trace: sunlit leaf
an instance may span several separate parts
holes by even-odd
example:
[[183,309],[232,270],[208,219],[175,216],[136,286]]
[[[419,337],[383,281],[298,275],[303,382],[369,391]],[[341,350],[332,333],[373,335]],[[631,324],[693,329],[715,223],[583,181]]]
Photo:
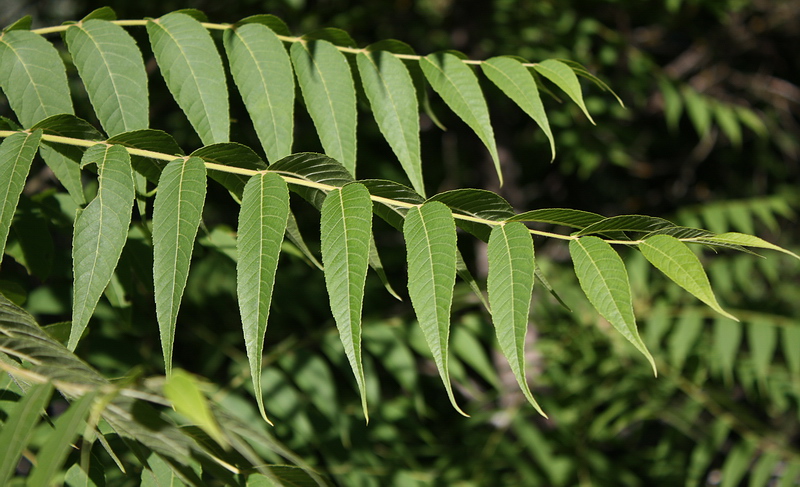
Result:
[[229,141],[229,119],[228,94],[224,72],[218,51],[209,33],[198,21],[183,13],[174,12],[147,22],[147,30],[153,51],[168,88],[205,145]]
[[723,310],[716,300],[707,276],[697,256],[682,242],[674,237],[666,235],[657,235],[644,240],[639,246],[643,255],[657,268],[677,284],[722,315],[738,321],[734,316]]
[[472,128],[487,148],[494,163],[496,172],[502,186],[503,179],[493,131],[486,102],[474,72],[455,55],[445,52],[441,52],[428,55],[420,60],[420,66],[431,86],[452,110],[457,115]]
[[148,127],[149,110],[147,84],[147,79],[141,53],[132,37],[121,27],[105,20],[94,19],[80,22],[69,27],[64,35],[71,54],[99,120],[107,133],[111,136]]
[[321,210],[321,244],[326,283],[331,307],[349,363],[355,375],[361,397],[362,406],[367,420],[369,419],[361,350],[361,315],[363,304],[365,283],[369,260],[372,219],[372,206],[368,190],[362,184],[352,183],[328,193]]
[[156,313],[159,325],[162,348],[167,376],[171,372],[174,335],[178,312],[188,276],[190,261],[206,195],[206,170],[203,161],[196,157],[175,159],[168,164],[161,175],[153,209],[153,272],[155,292]]
[[450,315],[456,271],[456,232],[452,214],[448,207],[439,202],[430,202],[409,210],[404,225],[408,267],[408,289],[414,310],[450,399],[452,405],[461,414],[467,416],[456,403],[450,382],[448,345],[450,324]]
[[495,57],[482,62],[481,68],[488,78],[495,84],[538,124],[550,142],[551,154],[551,162],[555,157],[556,152],[554,139],[544,107],[542,103],[536,83],[530,72],[524,67],[520,61],[510,57]]
[[72,324],[68,348],[74,350],[104,290],[110,281],[119,259],[128,234],[134,198],[133,174],[128,153],[122,146],[98,144],[84,152],[82,165],[97,164],[99,171],[99,188],[96,198],[76,217],[72,248],[74,283],[73,287]]
[[595,309],[607,320],[648,359],[655,373],[656,367],[653,359],[639,335],[633,310],[631,289],[626,269],[622,260],[609,244],[595,236],[586,236],[570,241],[569,247],[575,270],[580,286]]
[[326,154],[343,165],[353,177],[356,173],[356,98],[354,85],[350,68],[343,54],[330,43],[323,40],[294,42],[290,50],[291,57],[306,106],[313,121]]
[[287,186],[283,179],[274,173],[263,173],[252,177],[245,187],[239,218],[238,234],[237,293],[246,347],[255,394],[262,416],[267,419],[264,409],[261,388],[261,364],[264,340],[280,250],[288,220],[289,208],[289,194]]
[[594,122],[585,105],[580,84],[576,75],[570,67],[561,61],[553,59],[549,59],[535,65],[534,69],[543,76],[555,84],[569,96],[581,109],[593,125]]
[[168,377],[164,387],[164,394],[169,399],[176,411],[201,428],[220,445],[227,446],[228,442],[211,412],[207,400],[202,393],[194,377],[181,369],[177,369]]
[[259,23],[249,23],[225,31],[224,42],[233,78],[241,93],[259,139],[268,159],[273,162],[290,154],[293,140],[294,98],[295,91],[292,67],[289,57],[283,44],[269,28]]
[[520,387],[528,400],[541,415],[546,416],[534,398],[527,383],[524,345],[527,332],[531,299],[535,276],[534,246],[531,236],[524,224],[516,222],[494,227],[488,243],[487,254],[489,268],[487,286],[492,314],[499,344],[515,376]]

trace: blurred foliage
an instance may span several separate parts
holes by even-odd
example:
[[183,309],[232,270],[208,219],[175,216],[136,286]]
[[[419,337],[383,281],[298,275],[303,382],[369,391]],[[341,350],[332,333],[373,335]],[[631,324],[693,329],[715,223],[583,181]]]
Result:
[[[528,378],[549,420],[538,417],[525,401],[497,350],[487,314],[470,290],[457,288],[452,341],[451,373],[472,418],[461,418],[451,410],[408,303],[388,302],[380,281],[369,276],[364,309],[367,385],[373,409],[369,426],[363,423],[357,394],[327,306],[323,275],[298,256],[283,252],[265,351],[263,386],[275,426],[271,433],[338,485],[554,485],[790,485],[800,483],[800,292],[797,262],[783,256],[717,255],[708,270],[715,291],[743,322],[717,319],[649,268],[638,251],[627,256],[642,334],[659,364],[659,377],[594,313],[569,272],[565,245],[546,241],[537,248],[538,261],[572,312],[562,309],[539,285],[531,318]],[[800,4],[789,0],[527,1],[394,0],[390,2],[332,0],[210,1],[141,0],[111,3],[121,19],[154,16],[183,7],[199,8],[216,20],[232,22],[255,13],[273,13],[285,19],[295,34],[330,26],[347,30],[359,45],[397,37],[421,53],[457,48],[476,60],[509,53],[533,60],[558,57],[579,61],[618,92],[626,107],[587,83],[587,104],[599,126],[592,126],[575,106],[546,99],[559,153],[551,165],[547,139],[516,107],[485,84],[507,184],[496,189],[492,164],[473,135],[434,98],[434,111],[449,130],[442,132],[424,114],[422,140],[429,188],[483,187],[497,191],[519,209],[566,206],[607,214],[646,213],[672,218],[684,225],[754,233],[796,251],[800,140],[797,35],[800,30]],[[216,405],[257,422],[235,299],[235,267],[224,237],[235,224],[235,205],[221,189],[211,188],[185,297],[175,349],[175,364],[210,380]],[[39,185],[14,223],[0,280],[0,289],[45,324],[68,320],[70,295],[69,241],[74,207],[66,195],[46,189],[51,183],[43,169],[28,185]],[[91,333],[80,345],[80,355],[107,377],[159,374],[163,369],[152,302],[151,253],[134,235],[124,250],[120,272],[98,307]],[[6,0],[0,25],[31,13],[40,27],[79,17],[108,2]],[[364,176],[386,177],[396,170],[380,162],[391,157],[373,122],[362,116],[360,158],[377,161]],[[174,108],[159,77],[151,77],[153,124],[174,127],[186,122],[160,117]],[[402,243],[396,234],[378,235],[387,270],[402,268]],[[295,150],[318,150],[309,120],[299,113]],[[485,274],[485,263],[462,248],[477,276]],[[254,143],[254,132],[238,125],[233,139]],[[20,240],[37,242],[37,257],[23,254]],[[317,232],[314,218],[298,218],[305,234]],[[118,473],[106,481],[116,486],[136,483]],[[187,125],[182,146],[200,145]],[[233,117],[244,113],[241,102],[233,101]]]

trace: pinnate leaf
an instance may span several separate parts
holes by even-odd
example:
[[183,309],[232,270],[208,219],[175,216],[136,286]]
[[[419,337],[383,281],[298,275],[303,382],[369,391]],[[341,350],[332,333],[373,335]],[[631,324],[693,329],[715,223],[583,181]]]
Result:
[[502,186],[503,179],[493,131],[486,102],[474,72],[455,55],[445,52],[429,54],[420,60],[420,67],[434,90],[438,93],[449,107],[472,128],[490,152],[499,179]]
[[482,63],[481,68],[485,75],[508,96],[539,125],[549,140],[551,151],[551,162],[555,157],[556,152],[554,139],[544,107],[542,103],[536,83],[531,73],[524,67],[520,61],[510,57],[494,57]]
[[590,121],[593,125],[594,122],[585,105],[579,81],[574,71],[568,65],[561,61],[553,59],[549,59],[535,65],[534,69],[543,76],[555,84],[569,96],[581,109]]
[[795,253],[773,244],[755,236],[733,232],[730,232],[702,238],[697,241],[714,245],[731,245],[736,246],[761,248],[773,250],[785,253],[799,260],[800,256]]
[[421,165],[418,106],[415,88],[410,74],[402,61],[386,51],[376,51],[357,54],[357,63],[363,87],[372,108],[373,114],[382,133],[400,162],[414,189],[424,197],[425,193]]
[[68,349],[74,350],[94,310],[101,295],[110,281],[120,257],[127,237],[135,194],[132,171],[129,154],[122,146],[98,144],[86,150],[81,165],[96,163],[99,169],[99,188],[96,198],[76,217],[72,248],[74,283],[73,288],[72,321]]
[[449,343],[450,316],[456,272],[456,257],[457,253],[455,224],[450,209],[442,203],[433,201],[410,209],[407,214],[403,230],[406,243],[408,270],[408,289],[413,307],[452,405],[461,414],[467,416],[456,403],[449,377]]
[[14,111],[23,127],[29,128],[38,122],[50,116],[64,113],[73,114],[73,109],[64,65],[55,47],[41,36],[28,30],[14,30],[0,35],[0,84],[11,107]]
[[153,51],[169,90],[187,117],[204,144],[227,142],[229,137],[229,118],[228,95],[224,71],[218,51],[209,33],[198,21],[183,13],[174,12],[147,22],[147,30]]
[[233,78],[241,94],[262,146],[269,160],[274,162],[291,153],[293,135],[294,103],[295,89],[291,62],[284,46],[272,30],[260,23],[249,23],[226,31],[224,35],[224,44],[228,57]]
[[38,130],[31,133],[15,133],[4,139],[0,145],[0,262],[2,262],[6,243],[9,231],[14,214],[34,157],[41,139],[42,132]]
[[573,228],[582,229],[591,225],[604,219],[602,215],[590,212],[579,210],[560,208],[547,208],[543,209],[533,210],[516,215],[506,221],[523,221],[547,223],[566,226]]
[[251,178],[245,187],[240,211],[238,232],[237,293],[246,347],[255,394],[262,416],[269,421],[264,410],[261,388],[261,363],[264,340],[280,250],[289,215],[289,197],[288,188],[284,180],[274,173],[262,173]]
[[639,247],[646,259],[673,281],[705,303],[713,309],[724,316],[739,321],[734,316],[723,310],[716,300],[707,276],[697,256],[682,242],[674,237],[666,235],[655,235],[644,240]]
[[202,159],[195,157],[175,159],[168,164],[161,175],[153,209],[153,270],[156,310],[166,371],[169,376],[172,365],[172,349],[178,312],[188,276],[190,261],[206,195],[206,170]]
[[148,102],[147,79],[141,53],[132,37],[121,27],[105,20],[94,19],[74,24],[67,29],[65,36],[71,55],[85,86],[91,102],[104,129],[111,136],[130,131],[147,128],[149,112]]
[[672,222],[661,218],[641,215],[621,215],[603,219],[584,228],[575,234],[579,236],[597,233],[603,233],[623,231],[651,232],[675,226]]
[[307,109],[314,123],[325,153],[343,165],[353,177],[356,173],[356,97],[354,84],[349,65],[343,54],[330,42],[323,40],[294,42],[290,50],[291,57]]
[[532,293],[535,277],[535,266],[533,240],[525,225],[518,221],[494,227],[489,238],[487,252],[489,268],[487,285],[493,321],[501,349],[509,363],[520,387],[528,400],[541,415],[546,416],[534,398],[527,384],[524,346]]
[[655,373],[656,369],[655,362],[639,335],[633,310],[631,289],[626,269],[622,260],[609,244],[596,236],[585,236],[570,242],[569,247],[575,270],[580,286],[595,309],[607,320],[648,359]]
[[339,331],[341,340],[358,385],[365,416],[369,420],[363,367],[361,353],[361,314],[363,305],[365,281],[369,262],[372,228],[372,206],[368,189],[359,183],[352,183],[329,192],[321,208],[321,246],[326,286],[328,291],[331,309]]

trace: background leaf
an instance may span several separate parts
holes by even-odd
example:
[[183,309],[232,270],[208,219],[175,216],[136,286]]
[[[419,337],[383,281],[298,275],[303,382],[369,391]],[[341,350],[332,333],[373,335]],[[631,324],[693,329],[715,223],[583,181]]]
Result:
[[45,408],[53,392],[53,387],[48,383],[36,385],[30,388],[18,402],[12,413],[6,418],[0,431],[0,443],[3,453],[0,457],[0,483],[7,484],[12,476],[21,456],[22,452],[27,446],[41,415],[45,412]]
[[176,411],[184,416],[201,428],[219,444],[226,447],[228,443],[217,422],[211,412],[206,399],[200,390],[194,378],[189,374],[181,369],[177,369],[168,377],[164,387],[164,394],[169,399]]
[[99,169],[99,189],[96,197],[78,216],[75,221],[72,249],[74,279],[72,313],[72,323],[68,345],[70,350],[74,350],[104,290],[110,281],[118,262],[127,238],[134,198],[133,174],[128,153],[122,146],[98,144],[86,150],[81,165],[96,163]]
[[166,166],[159,181],[159,189],[154,202],[153,215],[153,269],[156,309],[166,373],[170,375],[172,364],[172,349],[178,312],[186,283],[195,239],[202,214],[206,193],[206,170],[203,161],[195,156],[184,159],[175,159]]
[[14,214],[34,157],[41,139],[42,132],[37,130],[32,133],[21,133],[13,134],[3,140],[0,146],[0,203],[0,261],[2,262],[8,235]]

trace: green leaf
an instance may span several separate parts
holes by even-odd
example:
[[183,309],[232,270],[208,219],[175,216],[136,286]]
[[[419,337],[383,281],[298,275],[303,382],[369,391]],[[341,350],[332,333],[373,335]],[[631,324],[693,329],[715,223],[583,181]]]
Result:
[[51,479],[61,467],[70,451],[73,442],[84,425],[84,420],[88,415],[93,404],[97,391],[93,391],[85,394],[71,404],[69,408],[54,421],[54,430],[48,437],[42,448],[38,453],[37,458],[38,462],[28,478],[28,485],[50,485]]
[[729,140],[734,147],[738,148],[741,146],[742,138],[741,128],[739,124],[739,120],[733,108],[729,105],[717,102],[713,106],[714,112],[714,116],[721,130]]
[[13,474],[23,450],[26,448],[37,424],[53,392],[53,388],[49,383],[34,385],[25,393],[5,420],[0,431],[0,445],[2,445],[2,455],[0,455],[0,484],[6,485]]
[[[178,156],[184,155],[183,151],[172,136],[160,130],[150,129],[144,129],[123,133],[110,138],[106,142],[131,148]],[[132,165],[135,171],[142,175],[151,183],[157,183],[162,172],[167,163],[166,161],[131,154]]]
[[403,230],[406,243],[408,270],[408,285],[409,295],[419,323],[428,344],[452,405],[460,414],[467,416],[456,403],[449,377],[449,360],[448,347],[450,323],[450,316],[456,272],[456,257],[457,253],[455,224],[450,209],[441,202],[429,202],[417,207],[413,207],[408,211]]
[[[439,201],[447,205],[455,213],[492,221],[502,221],[514,216],[513,208],[505,199],[493,192],[479,189],[464,188],[443,192],[433,196],[427,201]],[[484,241],[488,241],[492,227],[486,224],[458,219],[457,225]]]
[[96,198],[76,217],[72,249],[74,279],[72,313],[72,323],[68,348],[74,350],[104,290],[110,281],[120,257],[127,238],[135,194],[133,180],[133,174],[128,153],[122,146],[98,144],[89,148],[84,154],[81,165],[96,163],[99,170],[99,188]]
[[204,205],[206,193],[206,170],[202,159],[194,157],[176,159],[168,164],[161,175],[153,209],[153,265],[156,312],[159,325],[166,372],[170,375],[172,364],[172,349],[178,312],[187,280],[192,252]]
[[569,96],[580,108],[593,125],[595,123],[585,106],[579,81],[575,73],[568,65],[561,61],[553,59],[549,59],[535,65],[534,69],[543,76],[555,84]]
[[343,54],[329,42],[323,40],[294,42],[290,50],[291,58],[304,99],[306,107],[313,121],[326,154],[343,165],[353,177],[356,173],[356,97],[354,84],[349,65]]
[[[287,176],[332,186],[339,187],[353,181],[353,177],[339,162],[323,154],[311,153],[297,153],[284,158],[270,166],[270,170]],[[293,185],[289,180],[290,188],[312,204],[315,208],[320,208],[325,198],[325,192],[319,189]]]
[[737,318],[723,310],[716,300],[707,276],[697,256],[682,242],[674,237],[666,235],[658,235],[647,238],[638,246],[647,260],[677,284],[722,315],[737,321]]
[[778,342],[778,330],[770,321],[756,320],[748,325],[747,330],[748,344],[753,365],[753,369],[758,380],[766,385],[769,377],[769,369],[776,351]]
[[668,338],[667,343],[671,363],[676,371],[681,371],[690,352],[697,342],[698,338],[703,330],[703,316],[695,309],[691,309],[681,314]]
[[795,378],[795,381],[800,375],[800,348],[795,345],[800,342],[800,325],[796,324],[792,326],[783,327],[783,338],[782,342],[783,346],[783,352],[787,362],[788,368]]
[[97,473],[92,472],[93,475],[97,475],[99,482],[97,482],[86,472],[82,469],[80,463],[74,463],[67,471],[65,475],[64,482],[64,487],[96,487],[105,486],[105,477],[104,473],[101,469]]
[[453,111],[472,128],[490,152],[501,186],[503,179],[494,134],[491,124],[487,105],[477,79],[472,69],[463,63],[461,59],[450,53],[442,52],[428,55],[420,60],[420,67],[433,88]]
[[686,84],[681,91],[685,101],[686,111],[698,134],[701,138],[706,136],[710,130],[711,120],[711,108],[708,99]]
[[344,349],[356,378],[366,419],[369,420],[363,367],[361,355],[361,317],[364,295],[364,289],[369,260],[372,219],[372,206],[368,189],[359,183],[352,183],[328,193],[321,210],[321,246],[326,285],[329,296],[331,309],[338,328]]
[[5,94],[9,104],[16,114],[23,127],[29,128],[41,120],[53,115],[65,113],[74,114],[64,65],[58,52],[52,44],[39,35],[27,30],[14,30],[0,35],[0,84]]
[[284,36],[291,36],[291,32],[285,22],[277,16],[270,14],[258,14],[246,17],[235,23],[234,26],[238,28],[240,26],[253,23],[265,25],[275,33]]
[[671,133],[675,133],[677,129],[683,109],[683,100],[679,93],[668,79],[664,78],[659,78],[659,84],[664,104],[664,114],[667,126]]
[[[268,165],[249,147],[241,144],[230,142],[209,145],[196,150],[191,155],[202,159],[206,162],[237,168],[241,168],[259,171],[265,170]],[[208,176],[221,184],[239,199],[241,199],[244,188],[250,177],[245,175],[215,170],[208,170]]]
[[38,148],[42,133],[39,129],[31,133],[15,133],[4,139],[0,145],[0,201],[2,205],[0,209],[0,262],[2,262],[6,243],[10,227],[35,154]]
[[183,487],[185,485],[170,465],[156,453],[152,453],[147,459],[146,464],[147,468],[143,468],[141,474],[141,482],[140,487]]
[[208,402],[202,393],[194,377],[181,369],[177,369],[168,377],[164,387],[164,394],[170,401],[176,411],[184,416],[204,431],[221,446],[227,446],[228,442],[209,408]]
[[633,310],[631,289],[626,269],[622,260],[609,244],[594,236],[586,236],[571,241],[569,247],[575,270],[580,286],[595,309],[607,320],[648,359],[655,373],[656,367],[653,359],[639,335]]
[[421,165],[418,106],[414,84],[407,68],[397,57],[385,51],[376,51],[367,53],[362,52],[357,55],[357,62],[362,84],[371,106],[373,114],[382,133],[400,162],[414,189],[424,197],[425,191]]
[[263,173],[252,177],[245,187],[239,218],[238,234],[237,293],[246,347],[255,394],[261,414],[269,422],[264,409],[261,388],[261,364],[264,340],[281,245],[287,225],[289,212],[289,194],[287,185],[281,177],[273,173]]
[[513,217],[505,220],[509,222],[514,221],[525,221],[547,223],[566,226],[573,228],[582,229],[606,218],[595,213],[579,210],[559,208],[542,209],[534,210],[518,214]]
[[87,20],[71,26],[67,29],[65,36],[74,64],[77,68],[99,120],[106,132],[111,136],[130,131],[147,128],[149,113],[147,78],[141,54],[133,38],[121,27],[105,20]]
[[[385,180],[372,179],[370,180],[361,180],[360,183],[364,184],[372,195],[388,199],[417,205],[421,204],[425,201],[423,197],[409,187],[400,184],[393,181]],[[377,215],[397,230],[402,231],[405,216],[408,210],[406,206],[398,206],[385,202],[377,201],[373,209],[376,215]]]
[[524,67],[520,61],[510,57],[495,57],[482,62],[481,68],[485,75],[508,96],[539,125],[549,140],[551,151],[551,161],[554,160],[556,152],[555,143],[546,113],[540,97],[538,89],[532,74]]
[[94,19],[99,19],[109,21],[117,20],[117,16],[115,11],[110,7],[105,6],[95,9],[80,20],[85,21],[83,22]]
[[713,354],[716,365],[726,383],[730,385],[733,379],[734,368],[736,364],[736,355],[740,348],[742,335],[742,326],[719,316],[714,322],[713,341]]
[[795,258],[800,260],[800,256],[792,252],[757,237],[740,233],[731,232],[700,238],[696,241],[714,245],[730,245],[746,247],[752,247],[768,249],[782,252]]
[[533,240],[526,226],[518,221],[495,227],[491,232],[487,248],[488,268],[488,279],[487,286],[492,317],[500,346],[526,398],[542,416],[547,417],[532,395],[526,379],[526,366],[524,346],[528,325],[532,292],[535,280],[535,266]]
[[675,226],[675,224],[667,220],[661,218],[641,215],[617,215],[619,216],[610,217],[594,223],[575,233],[576,237],[589,234],[622,231],[651,232]]
[[197,21],[185,14],[175,12],[154,20],[147,20],[147,30],[153,51],[168,88],[198,134],[204,145],[229,141],[229,118],[228,95],[224,71],[217,49],[207,30]]
[[5,27],[2,30],[3,33],[9,32],[15,30],[30,30],[32,23],[32,18],[30,15],[26,15]]
[[294,213],[290,211],[286,231],[286,236],[314,266],[321,270],[325,270],[323,267],[314,254],[308,247],[301,233]]
[[250,23],[231,29],[227,29],[224,34],[224,44],[230,65],[231,73],[240,92],[262,146],[269,160],[274,162],[290,154],[293,139],[294,101],[295,91],[294,80],[291,62],[284,46],[272,30],[259,23]]

